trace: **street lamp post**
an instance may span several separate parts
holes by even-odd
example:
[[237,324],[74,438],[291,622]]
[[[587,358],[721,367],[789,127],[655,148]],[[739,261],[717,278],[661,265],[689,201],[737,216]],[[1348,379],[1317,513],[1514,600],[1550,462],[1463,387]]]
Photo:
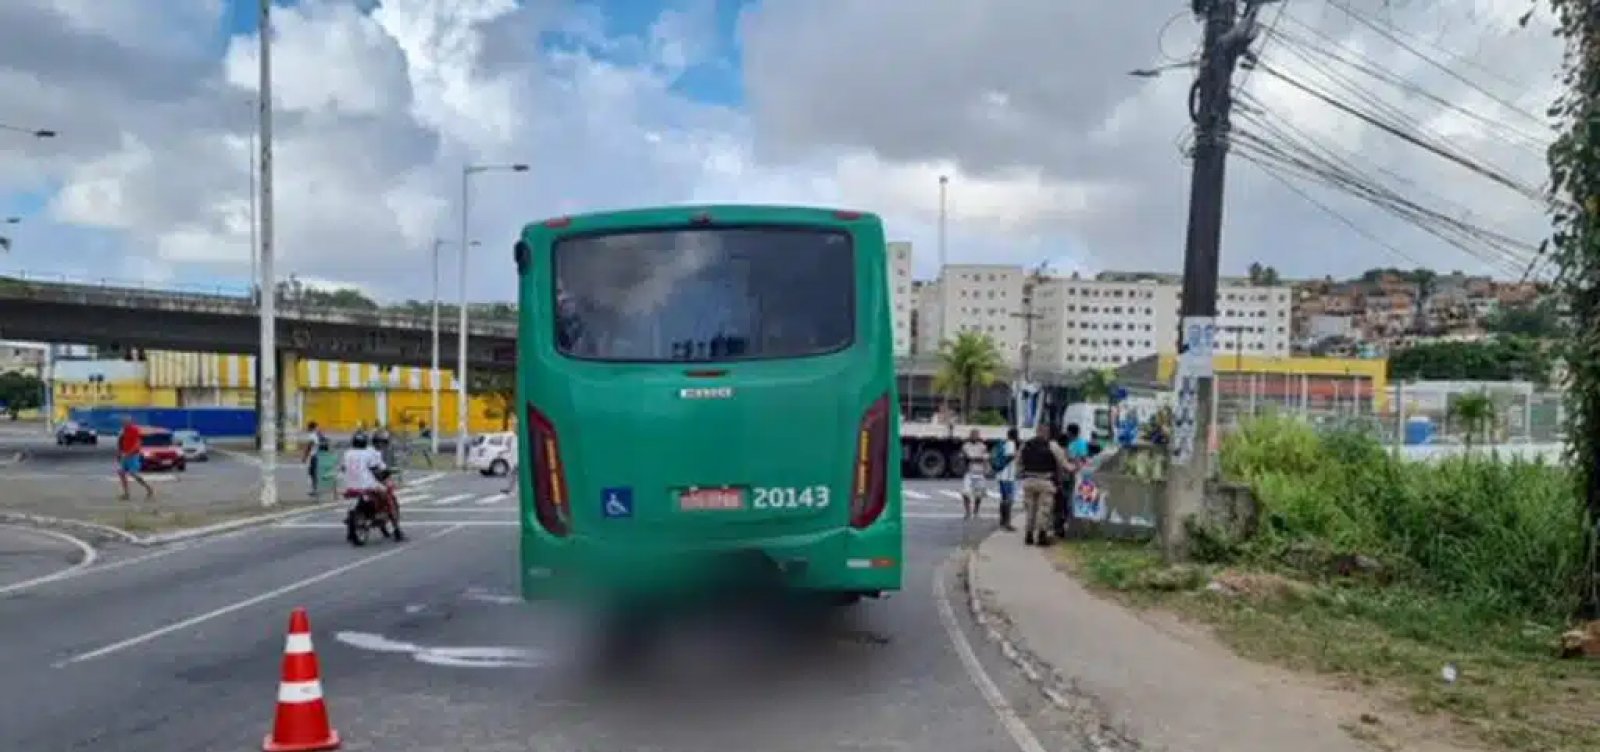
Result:
[[[431,419],[430,448],[433,455],[437,456],[439,449],[440,423],[440,383],[441,379],[440,358],[440,249],[449,242],[442,239],[435,239],[432,249],[431,261],[432,271],[431,351],[431,377],[430,381],[431,399],[430,405]],[[478,241],[472,241],[469,246],[478,246]]]
[[470,178],[476,174],[493,171],[526,172],[530,167],[522,162],[513,164],[465,165],[462,172],[461,219],[459,267],[458,358],[456,374],[458,411],[456,451],[456,464],[459,469],[465,469],[469,410],[467,382],[468,378],[468,315],[467,311],[469,230],[470,224]]

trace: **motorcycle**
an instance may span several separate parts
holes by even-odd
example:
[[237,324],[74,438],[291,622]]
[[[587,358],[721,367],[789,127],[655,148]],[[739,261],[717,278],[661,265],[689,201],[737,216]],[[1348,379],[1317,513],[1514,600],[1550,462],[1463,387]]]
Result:
[[347,541],[354,546],[364,546],[370,538],[372,530],[376,529],[383,537],[399,541],[406,540],[399,526],[396,493],[396,475],[388,471],[381,471],[376,473],[383,486],[381,490],[364,490],[347,489],[344,493],[345,498],[356,500],[355,504],[347,513],[345,523],[347,531]]

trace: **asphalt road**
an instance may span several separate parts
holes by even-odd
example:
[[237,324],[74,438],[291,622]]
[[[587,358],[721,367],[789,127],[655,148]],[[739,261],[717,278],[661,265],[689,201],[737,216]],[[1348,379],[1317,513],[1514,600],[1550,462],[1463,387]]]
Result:
[[22,583],[33,581],[93,561],[94,554],[68,537],[51,532],[24,527],[0,524],[0,593],[22,587]]
[[0,596],[0,674],[12,678],[0,688],[0,749],[203,750],[257,749],[271,721],[288,612],[299,604],[309,609],[332,719],[349,750],[440,750],[570,752],[604,750],[948,750],[954,752],[1079,749],[1070,730],[971,626],[949,562],[960,546],[974,544],[993,528],[992,520],[964,522],[950,483],[907,484],[907,567],[904,591],[886,600],[863,602],[829,625],[807,629],[770,617],[699,625],[674,632],[663,673],[641,685],[610,684],[577,661],[582,623],[548,606],[521,604],[515,596],[515,510],[498,481],[450,474],[418,488],[405,502],[411,541],[350,548],[331,513],[157,551],[105,549],[95,565],[53,582]]

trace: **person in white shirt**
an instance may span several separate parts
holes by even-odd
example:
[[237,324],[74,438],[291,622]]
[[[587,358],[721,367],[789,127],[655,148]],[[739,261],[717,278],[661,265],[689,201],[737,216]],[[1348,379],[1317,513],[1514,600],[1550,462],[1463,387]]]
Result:
[[[360,502],[384,504],[389,512],[396,540],[404,540],[404,535],[400,528],[398,504],[380,476],[386,477],[388,470],[380,451],[369,446],[368,437],[364,434],[356,434],[351,441],[351,447],[342,455],[340,467],[340,479],[347,496],[357,497]],[[353,526],[347,522],[348,536],[354,540],[355,534]],[[349,519],[353,520],[354,510]]]
[[968,441],[963,444],[961,449],[966,465],[963,481],[963,495],[964,517],[970,519],[979,513],[981,502],[987,494],[987,478],[990,471],[990,454],[988,446],[982,439],[979,432],[975,429],[970,433]]
[[1017,459],[1019,444],[1019,432],[1013,428],[1008,430],[1006,439],[1001,446],[995,463],[1000,499],[1000,528],[1009,531],[1016,530],[1011,522],[1012,511],[1016,497]]

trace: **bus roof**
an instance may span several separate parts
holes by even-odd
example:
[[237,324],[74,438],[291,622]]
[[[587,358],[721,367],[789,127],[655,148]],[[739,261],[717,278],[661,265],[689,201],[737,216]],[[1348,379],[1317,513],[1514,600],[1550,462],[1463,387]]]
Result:
[[835,225],[848,222],[881,223],[881,219],[874,213],[841,208],[742,204],[706,204],[702,205],[680,205],[585,213],[545,219],[525,226],[524,233],[549,228],[580,232],[657,226],[677,227],[689,224],[704,224],[712,227],[721,224],[804,224]]

